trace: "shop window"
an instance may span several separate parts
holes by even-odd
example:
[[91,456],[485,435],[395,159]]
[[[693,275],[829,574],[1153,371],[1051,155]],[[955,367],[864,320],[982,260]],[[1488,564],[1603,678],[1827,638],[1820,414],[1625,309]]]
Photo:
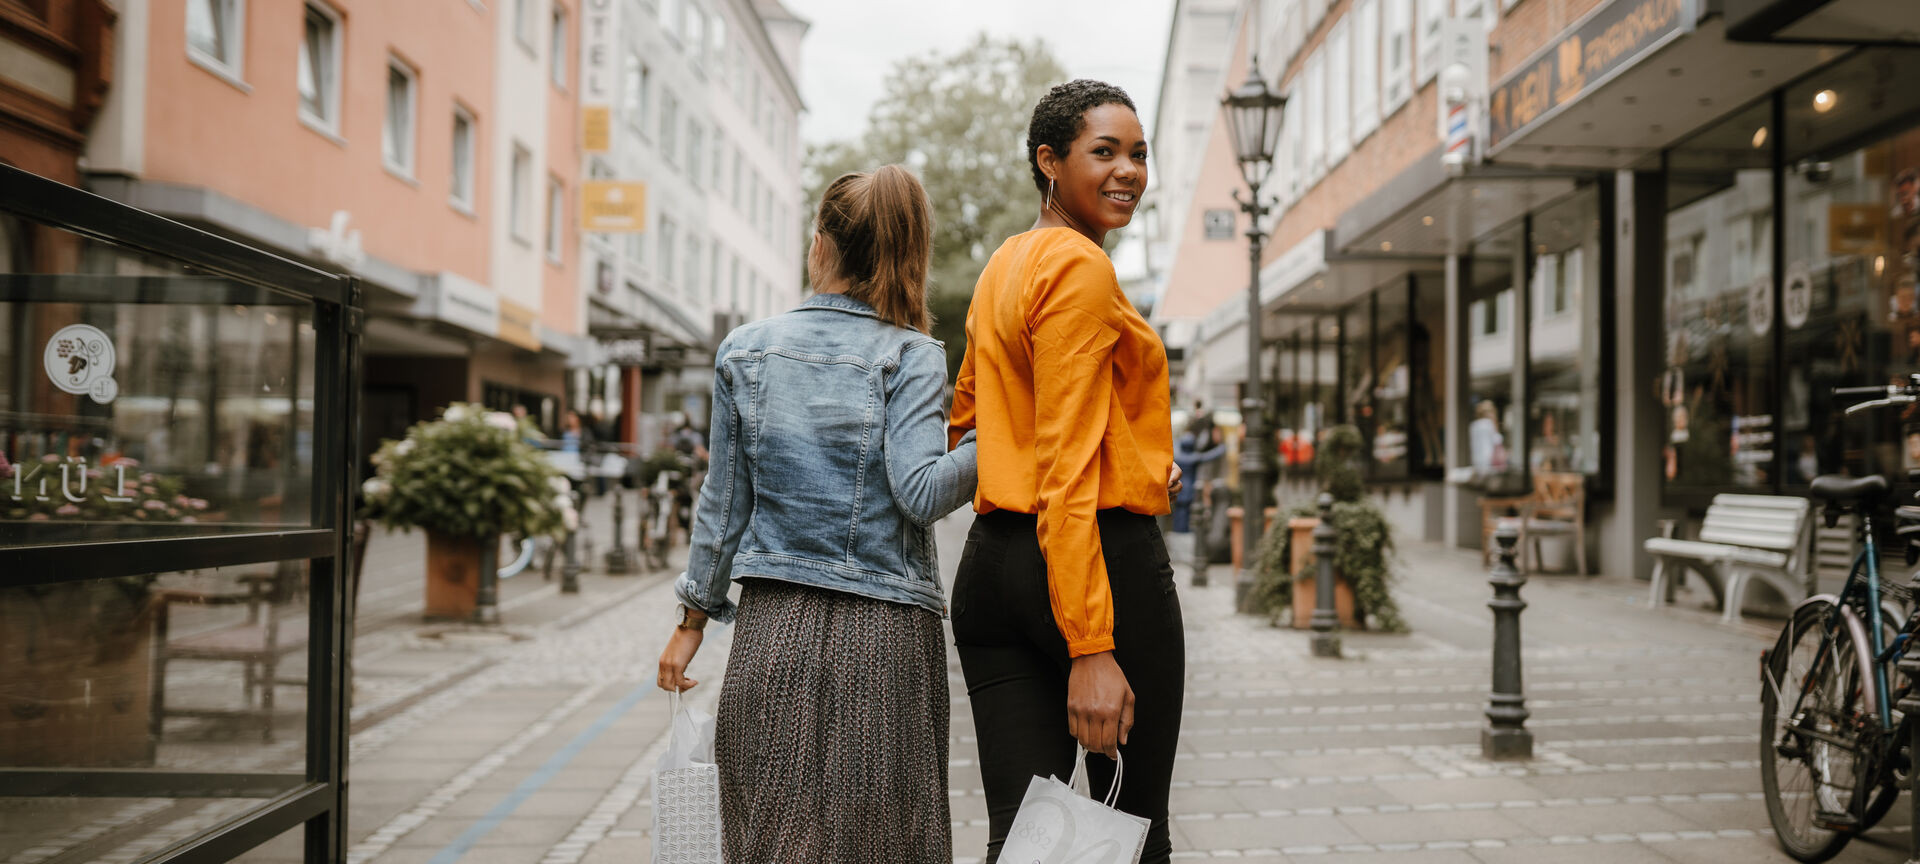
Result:
[[1532,219],[1531,250],[1529,357],[1527,369],[1528,467],[1534,472],[1597,474],[1600,470],[1601,431],[1600,421],[1602,350],[1599,325],[1600,315],[1599,266],[1601,258],[1598,191],[1590,188],[1537,213]]
[[1371,298],[1364,298],[1348,308],[1339,319],[1339,357],[1341,378],[1338,394],[1341,421],[1355,426],[1361,432],[1364,454],[1366,443],[1371,440],[1373,372],[1371,348]]
[[1784,442],[1791,452],[1817,450],[1803,444],[1809,433],[1804,409],[1781,415],[1775,394],[1774,349],[1772,153],[1766,134],[1771,106],[1761,103],[1685,143],[1670,153],[1666,242],[1665,367],[1659,390],[1664,422],[1662,472],[1669,489],[1770,489],[1777,485],[1775,447]]
[[1381,288],[1375,294],[1375,338],[1372,364],[1376,372],[1371,390],[1372,422],[1371,449],[1374,476],[1383,479],[1403,478],[1409,473],[1410,459],[1414,371],[1410,363],[1412,283],[1410,279],[1402,279]]
[[1516,485],[1521,475],[1520,444],[1515,433],[1520,428],[1514,389],[1513,254],[1519,238],[1504,235],[1476,248],[1470,267],[1472,301],[1469,306],[1471,327],[1468,368],[1469,397],[1468,460],[1475,479],[1490,490]]
[[1920,125],[1888,121],[1920,111],[1920,92],[1910,85],[1920,74],[1920,59],[1904,51],[1869,51],[1815,75],[1783,93],[1786,118],[1781,291],[1784,341],[1782,426],[1786,432],[1786,474],[1794,485],[1822,472],[1882,473],[1897,481],[1920,466],[1920,411],[1889,409],[1845,419],[1827,393],[1831,387],[1893,383],[1920,369],[1920,148]]
[[1446,288],[1443,274],[1432,273],[1415,275],[1410,341],[1413,405],[1408,415],[1409,455],[1413,471],[1424,476],[1438,477],[1445,469],[1444,429],[1445,425],[1447,346],[1450,340],[1446,322]]

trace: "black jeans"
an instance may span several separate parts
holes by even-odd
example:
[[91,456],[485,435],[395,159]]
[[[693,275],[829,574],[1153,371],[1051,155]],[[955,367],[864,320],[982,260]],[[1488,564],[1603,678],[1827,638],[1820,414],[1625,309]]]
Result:
[[[952,626],[970,697],[990,818],[990,840],[985,862],[995,862],[1030,782],[1034,776],[1070,777],[1077,745],[1068,732],[1066,703],[1071,660],[1050,608],[1046,565],[1038,544],[1035,516],[999,511],[976,517],[959,566],[952,598]],[[1151,820],[1142,864],[1170,860],[1168,821],[1169,790],[1181,722],[1184,686],[1184,641],[1182,617],[1166,546],[1154,517],[1105,509],[1097,517],[1113,602],[1117,660],[1135,695],[1134,724],[1122,752],[1126,765],[1118,809]],[[1113,762],[1094,754],[1087,759],[1093,794],[1101,798],[1113,778]]]

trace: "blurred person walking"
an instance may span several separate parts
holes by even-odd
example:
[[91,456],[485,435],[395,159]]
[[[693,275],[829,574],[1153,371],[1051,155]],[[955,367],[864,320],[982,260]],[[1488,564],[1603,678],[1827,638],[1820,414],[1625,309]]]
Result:
[[1174,501],[1172,517],[1172,530],[1176,533],[1188,533],[1192,507],[1198,490],[1206,487],[1206,478],[1199,473],[1202,467],[1222,457],[1227,449],[1218,429],[1210,419],[1197,412],[1185,433],[1175,442],[1174,463],[1180,467],[1183,477],[1191,477],[1195,482],[1179,492]]
[[950,437],[977,430],[981,480],[974,504],[978,512],[954,584],[952,623],[975,720],[991,829],[986,861],[997,861],[1031,778],[1072,775],[1077,744],[1108,757],[1087,757],[1096,797],[1115,779],[1115,757],[1126,754],[1118,808],[1151,821],[1143,862],[1169,860],[1168,798],[1183,701],[1184,645],[1181,614],[1166,546],[1154,516],[1169,513],[1169,493],[1179,477],[1173,459],[1167,361],[1160,338],[1126,298],[1102,246],[1109,232],[1128,225],[1147,182],[1147,141],[1131,99],[1120,89],[1100,82],[1079,80],[1053,87],[1034,108],[1026,143],[1041,210],[1032,228],[1003,242],[978,280],[967,321],[968,347],[956,386]]
[[[685,676],[707,620],[738,621],[717,711],[716,745],[726,860],[733,864],[803,862],[952,862],[948,783],[949,694],[942,619],[945,606],[930,525],[972,498],[976,479],[975,449],[969,438],[949,452],[944,430],[945,350],[931,336],[926,290],[933,220],[923,187],[904,167],[889,166],[836,179],[823,194],[807,268],[817,294],[792,312],[735,329],[716,352],[709,472],[700,492],[688,568],[675,585],[683,616],[659,662],[659,686],[682,691],[697,684]],[[727,597],[734,580],[743,585],[737,608]]]

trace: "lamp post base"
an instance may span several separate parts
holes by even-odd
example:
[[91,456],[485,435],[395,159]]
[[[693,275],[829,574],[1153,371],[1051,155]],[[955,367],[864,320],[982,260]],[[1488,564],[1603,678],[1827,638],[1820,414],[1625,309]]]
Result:
[[1534,739],[1532,733],[1524,728],[1498,728],[1491,725],[1483,728],[1481,736],[1481,749],[1483,758],[1490,760],[1507,761],[1530,760],[1533,756],[1533,747]]
[[1311,640],[1312,656],[1319,658],[1341,659],[1342,655],[1341,638],[1336,633],[1327,632],[1325,633],[1315,633]]

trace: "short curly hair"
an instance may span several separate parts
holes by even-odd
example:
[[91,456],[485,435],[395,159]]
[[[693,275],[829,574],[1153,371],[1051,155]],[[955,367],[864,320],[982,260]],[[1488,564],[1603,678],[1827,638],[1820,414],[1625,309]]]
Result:
[[1077,79],[1053,87],[1036,104],[1030,122],[1026,144],[1033,177],[1037,190],[1045,194],[1049,183],[1038,163],[1038,148],[1043,145],[1050,146],[1059,158],[1064,158],[1068,153],[1069,145],[1085,129],[1087,112],[1097,107],[1108,104],[1121,104],[1138,114],[1138,109],[1123,89],[1107,83],[1089,79]]

